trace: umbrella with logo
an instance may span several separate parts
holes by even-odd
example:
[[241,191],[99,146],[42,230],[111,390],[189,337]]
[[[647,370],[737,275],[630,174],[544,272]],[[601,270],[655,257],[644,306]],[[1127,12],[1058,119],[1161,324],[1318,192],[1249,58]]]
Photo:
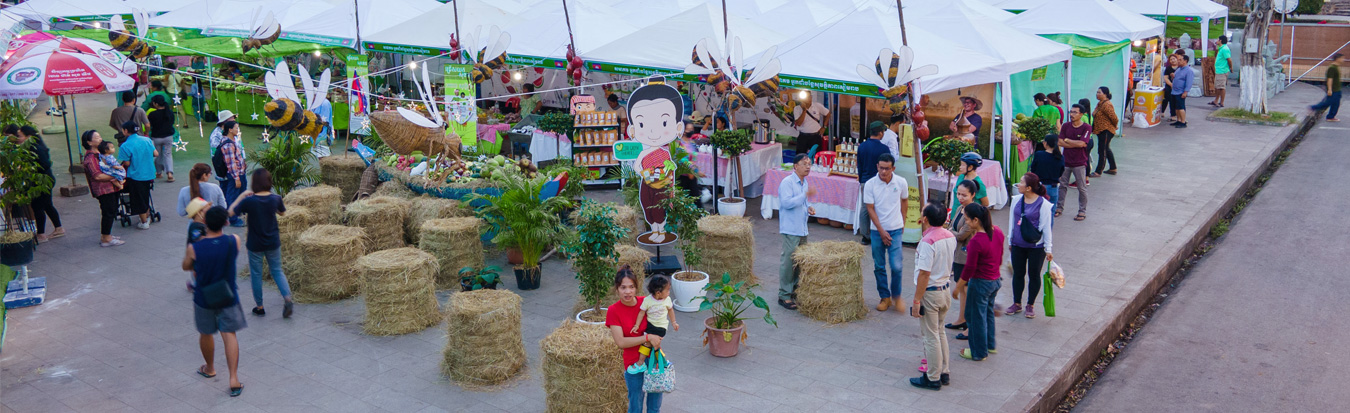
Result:
[[[132,89],[135,84],[133,79],[99,55],[83,52],[73,46],[60,41],[57,46],[45,52],[30,50],[25,55],[13,55],[0,66],[0,99],[23,99],[36,98],[44,94],[55,96],[124,91]],[[69,162],[74,165],[68,129],[66,135]],[[78,128],[78,116],[72,111],[75,123]],[[73,172],[71,189],[76,187]],[[74,108],[74,96],[70,108]],[[75,192],[70,192],[68,196],[73,196]]]
[[14,59],[33,54],[45,53],[62,49],[97,55],[122,72],[130,75],[135,73],[137,69],[135,63],[111,46],[94,40],[77,38],[69,38],[45,32],[35,32],[16,38],[9,43],[9,48],[5,55],[7,59]]

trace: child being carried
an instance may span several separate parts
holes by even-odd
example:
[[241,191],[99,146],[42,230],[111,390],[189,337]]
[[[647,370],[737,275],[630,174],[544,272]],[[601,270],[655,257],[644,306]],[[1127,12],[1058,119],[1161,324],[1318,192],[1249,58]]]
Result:
[[112,184],[116,190],[121,191],[124,185],[126,177],[126,170],[115,158],[115,152],[109,141],[104,141],[98,145],[99,154],[99,166],[101,172],[114,178]]
[[[644,333],[658,336],[664,338],[667,333],[667,329],[671,327],[678,332],[679,326],[675,319],[675,313],[670,295],[670,280],[664,276],[656,275],[648,283],[647,289],[650,295],[642,301],[640,309],[642,314],[646,317],[647,323]],[[646,360],[654,350],[645,342],[639,349],[640,356],[638,362],[630,366],[626,371],[630,374],[638,374],[646,371]],[[635,323],[630,333],[636,334],[640,323]]]

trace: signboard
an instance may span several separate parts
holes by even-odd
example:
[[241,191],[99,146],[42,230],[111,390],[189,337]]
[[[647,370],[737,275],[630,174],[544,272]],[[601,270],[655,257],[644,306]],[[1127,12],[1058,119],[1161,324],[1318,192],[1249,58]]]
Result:
[[613,144],[614,159],[618,161],[632,161],[637,160],[644,147],[642,143],[634,141],[618,141]]
[[396,53],[405,54],[431,56],[435,56],[450,52],[446,49],[425,47],[366,42],[365,45],[366,50],[370,51]]
[[780,88],[787,89],[805,89],[824,92],[835,93],[874,98],[881,98],[880,89],[875,85],[864,83],[840,81],[784,74],[780,74]]
[[448,119],[447,136],[452,133],[460,136],[462,147],[478,147],[477,134],[477,113],[474,101],[476,94],[477,86],[471,79],[472,65],[460,64],[446,64],[444,70],[445,91],[446,95],[445,108]]
[[1041,67],[1033,69],[1031,76],[1031,81],[1042,81],[1046,79],[1047,71],[1047,67]]
[[371,100],[369,93],[370,87],[368,75],[368,63],[367,56],[356,54],[351,54],[347,56],[346,68],[349,81],[348,103],[349,109],[349,133],[360,135],[370,135],[369,111]]

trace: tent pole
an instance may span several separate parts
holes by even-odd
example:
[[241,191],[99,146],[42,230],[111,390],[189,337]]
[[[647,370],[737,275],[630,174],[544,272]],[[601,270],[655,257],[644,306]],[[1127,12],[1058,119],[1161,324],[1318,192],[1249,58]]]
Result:
[[1202,42],[1201,53],[1201,58],[1207,57],[1208,49],[1208,38],[1209,28],[1211,21],[1208,17],[1202,20],[1201,37]]
[[[71,147],[70,139],[70,135],[68,127],[65,127],[65,137],[68,155],[68,160],[69,164],[73,167],[73,153]],[[64,95],[59,97],[61,103],[60,106],[64,106]],[[69,126],[65,124],[65,118],[63,113],[63,126]],[[72,174],[72,180],[74,179]]]
[[353,0],[354,10],[354,17],[356,29],[356,38],[355,47],[359,53],[364,54],[364,49],[362,44],[361,37],[359,13],[359,8],[360,0]]
[[1070,106],[1077,102],[1072,100],[1072,90],[1071,92],[1072,84],[1072,63],[1071,65],[1072,57],[1071,55],[1070,58],[1066,60],[1064,64],[1065,72],[1065,82],[1063,94],[1065,96],[1063,100],[1066,104]]
[[1001,98],[1004,147],[1005,151],[1003,165],[1005,176],[1011,179],[1012,166],[1011,159],[1011,139],[1013,126],[1011,112],[1012,112],[1011,75],[1008,75],[1003,82],[1003,93]]

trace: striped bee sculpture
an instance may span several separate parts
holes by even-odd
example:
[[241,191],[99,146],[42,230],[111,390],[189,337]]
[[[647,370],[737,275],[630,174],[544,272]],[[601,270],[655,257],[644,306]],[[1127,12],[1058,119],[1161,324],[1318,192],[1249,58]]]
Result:
[[255,13],[253,21],[253,29],[248,38],[241,41],[241,45],[242,53],[247,53],[252,50],[274,43],[279,37],[281,33],[281,28],[273,13],[269,11],[265,18],[261,20],[258,18],[262,10],[260,7]]
[[117,51],[129,53],[130,57],[135,60],[141,60],[155,53],[156,47],[148,45],[140,36],[147,36],[149,15],[142,9],[133,9],[133,16],[137,31],[137,35],[132,35],[127,29],[121,15],[114,15],[109,21],[109,31],[108,36],[110,43]]
[[504,67],[507,56],[506,49],[512,40],[510,34],[502,31],[495,25],[490,28],[486,38],[482,37],[481,26],[463,38],[464,49],[467,53],[462,54],[474,65],[470,74],[472,82],[481,83],[492,77],[494,72]]
[[776,46],[770,48],[762,53],[754,69],[741,73],[743,52],[739,37],[727,36],[730,40],[726,54],[721,54],[715,44],[707,39],[700,40],[695,46],[690,64],[685,69],[686,74],[707,76],[707,82],[715,87],[719,94],[724,94],[724,101],[729,111],[733,112],[744,107],[753,107],[758,97],[777,95],[780,81],[778,75],[781,69],[781,64],[775,56]]
[[857,72],[866,82],[876,85],[881,96],[890,100],[900,96],[908,91],[908,83],[922,76],[938,74],[938,68],[934,65],[927,65],[917,68],[911,68],[914,58],[913,52],[908,46],[902,46],[897,53],[888,48],[881,50],[878,58],[872,67],[860,64],[857,67]]
[[318,137],[328,124],[313,112],[326,98],[331,79],[331,72],[326,69],[321,75],[316,86],[303,65],[298,66],[299,77],[305,91],[304,107],[294,87],[294,79],[285,61],[278,63],[275,69],[265,75],[264,79],[269,95],[274,99],[264,105],[264,112],[271,126],[281,131],[293,131],[304,139]]

